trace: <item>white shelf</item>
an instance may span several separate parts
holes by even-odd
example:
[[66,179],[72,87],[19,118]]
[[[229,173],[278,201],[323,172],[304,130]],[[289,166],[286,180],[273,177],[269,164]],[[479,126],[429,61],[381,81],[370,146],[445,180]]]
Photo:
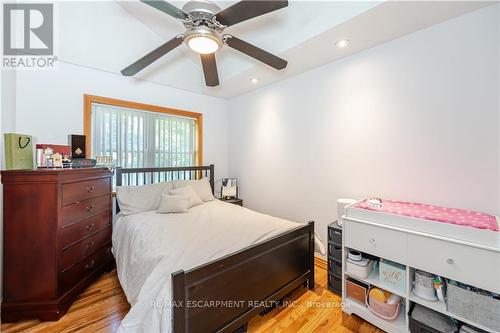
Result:
[[388,321],[381,318],[372,313],[366,306],[347,298],[345,302],[346,311],[355,314],[378,327],[387,332],[395,333],[398,332],[408,332],[405,319],[406,315],[406,309],[404,305],[401,305],[399,313],[397,318],[393,321]]
[[407,292],[403,292],[389,288],[381,284],[380,282],[378,270],[372,270],[368,277],[363,279],[346,271],[345,274],[350,277],[356,280],[378,287],[403,298],[407,298],[406,293]]
[[446,304],[439,301],[429,301],[419,297],[411,291],[410,292],[410,300],[416,303],[443,314],[449,315],[446,309]]
[[421,298],[417,296],[411,290],[409,299],[413,302],[448,316],[470,325],[488,332],[495,333],[492,329],[486,327],[472,321],[459,316],[454,314],[447,311],[445,304],[439,301],[428,301]]

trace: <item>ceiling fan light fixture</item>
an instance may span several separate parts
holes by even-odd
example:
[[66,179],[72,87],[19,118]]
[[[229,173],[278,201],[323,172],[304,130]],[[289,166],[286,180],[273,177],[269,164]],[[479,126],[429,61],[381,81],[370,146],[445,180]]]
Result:
[[217,52],[223,45],[223,41],[221,36],[214,30],[204,26],[198,26],[186,32],[184,39],[187,46],[192,50],[200,54],[211,54]]

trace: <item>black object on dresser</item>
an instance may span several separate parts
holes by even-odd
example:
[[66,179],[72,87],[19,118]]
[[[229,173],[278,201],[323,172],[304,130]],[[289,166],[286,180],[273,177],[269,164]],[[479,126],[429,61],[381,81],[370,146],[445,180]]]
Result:
[[224,202],[235,204],[241,206],[243,206],[243,200],[239,198],[235,198],[225,199],[221,198],[220,200]]
[[340,295],[342,294],[342,228],[336,223],[338,222],[334,222],[328,225],[328,289]]
[[1,172],[3,187],[3,300],[1,305],[2,321],[7,322],[31,318],[37,318],[43,321],[59,319],[67,310],[78,294],[105,270],[113,267],[113,257],[111,253],[112,205],[111,181],[112,173],[109,169],[101,168],[77,169],[10,170]]

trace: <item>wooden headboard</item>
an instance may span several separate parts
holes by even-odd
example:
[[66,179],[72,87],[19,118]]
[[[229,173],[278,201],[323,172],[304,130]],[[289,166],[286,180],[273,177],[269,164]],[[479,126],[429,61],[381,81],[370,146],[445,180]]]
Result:
[[[193,180],[200,179],[204,177],[208,178],[212,189],[212,193],[214,193],[214,165],[212,164],[208,166],[197,166],[175,167],[136,168],[116,168],[116,186],[138,186],[167,181],[178,180]],[[119,212],[119,208],[117,203],[117,212]]]

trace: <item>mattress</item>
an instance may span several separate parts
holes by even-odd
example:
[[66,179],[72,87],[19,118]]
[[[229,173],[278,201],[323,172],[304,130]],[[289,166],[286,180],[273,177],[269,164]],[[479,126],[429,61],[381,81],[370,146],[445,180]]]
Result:
[[500,252],[500,233],[498,232],[500,224],[498,217],[493,216],[477,212],[419,204],[384,200],[382,207],[371,207],[367,204],[367,200],[363,199],[347,207],[343,218],[357,221],[370,222],[387,225],[392,227],[405,229],[432,235],[462,242],[467,242],[478,247]]
[[[116,258],[118,277],[131,308],[121,323],[118,332],[171,332],[171,308],[171,273],[180,270],[189,270],[209,261],[217,259],[300,226],[300,224],[258,213],[239,206],[215,200],[192,208],[187,214],[159,214],[153,211],[125,216],[119,214],[114,223],[113,238],[113,252]],[[318,239],[317,244],[322,247]]]

